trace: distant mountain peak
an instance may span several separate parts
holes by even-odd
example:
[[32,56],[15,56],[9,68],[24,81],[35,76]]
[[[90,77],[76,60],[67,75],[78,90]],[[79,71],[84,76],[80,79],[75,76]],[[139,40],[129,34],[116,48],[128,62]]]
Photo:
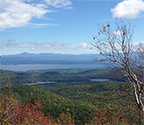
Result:
[[22,52],[24,53],[20,53],[23,54],[30,54],[26,52]]

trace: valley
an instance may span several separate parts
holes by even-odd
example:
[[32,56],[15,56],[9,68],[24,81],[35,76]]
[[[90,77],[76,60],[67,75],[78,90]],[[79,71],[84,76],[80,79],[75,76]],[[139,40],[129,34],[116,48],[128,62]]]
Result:
[[[29,103],[34,103],[37,101],[41,102],[43,109],[42,111],[45,115],[50,112],[50,116],[54,119],[57,119],[60,114],[65,113],[69,113],[76,124],[88,124],[88,121],[93,121],[96,112],[101,111],[112,115],[113,118],[118,119],[121,114],[125,117],[125,123],[130,122],[128,117],[132,117],[135,119],[136,115],[133,117],[135,110],[134,103],[129,99],[134,97],[129,85],[125,83],[123,77],[116,72],[110,69],[83,69],[79,68],[77,69],[64,69],[42,70],[33,70],[24,72],[20,72],[8,71],[1,70],[1,73],[6,77],[7,75],[10,76],[10,80],[12,84],[13,84],[11,88],[13,93],[17,95],[16,97],[23,106]],[[6,81],[1,79],[1,93],[5,93],[4,87]],[[133,114],[129,115],[130,111]],[[43,83],[41,84],[34,84],[36,83]],[[97,80],[91,80],[95,78]],[[46,82],[48,84],[42,84]],[[28,85],[24,85],[25,82]],[[131,108],[131,110],[127,110]]]

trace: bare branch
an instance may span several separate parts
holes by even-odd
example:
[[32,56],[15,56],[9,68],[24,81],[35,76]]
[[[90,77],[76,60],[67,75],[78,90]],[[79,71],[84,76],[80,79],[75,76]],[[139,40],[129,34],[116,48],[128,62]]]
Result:
[[[105,26],[101,25],[103,26],[98,25],[98,34],[94,36],[93,37],[93,42],[91,43],[98,51],[99,49],[100,54],[104,56],[106,58],[103,60],[107,60],[111,64],[111,68],[117,71],[123,75],[133,87],[134,90],[135,100],[139,109],[143,112],[143,118],[144,116],[144,108],[142,100],[142,94],[144,87],[144,44],[140,43],[137,47],[134,47],[133,42],[134,28],[135,27],[130,25],[132,24],[124,24],[124,22],[122,21],[116,21],[115,29],[114,30],[112,29],[110,24],[109,23]],[[144,117],[143,119],[143,124],[144,122]]]

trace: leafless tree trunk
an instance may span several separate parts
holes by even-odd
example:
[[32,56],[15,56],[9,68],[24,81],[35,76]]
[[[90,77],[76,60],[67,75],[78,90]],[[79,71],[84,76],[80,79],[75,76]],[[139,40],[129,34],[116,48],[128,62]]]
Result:
[[120,73],[125,77],[127,78],[127,82],[131,84],[133,87],[135,97],[135,101],[137,106],[142,112],[143,115],[142,122],[144,125],[144,105],[142,101],[142,94],[144,87],[144,44],[142,43],[139,44],[134,46],[133,41],[134,30],[133,29],[134,27],[130,25],[132,24],[125,25],[123,22],[124,21],[116,21],[115,29],[112,29],[110,24],[108,22],[106,26],[100,26],[98,23],[98,33],[97,35],[93,35],[93,42],[90,44],[92,44],[94,48],[98,49],[100,53],[101,56],[102,54],[105,58],[101,61],[109,61],[111,65],[109,66]]

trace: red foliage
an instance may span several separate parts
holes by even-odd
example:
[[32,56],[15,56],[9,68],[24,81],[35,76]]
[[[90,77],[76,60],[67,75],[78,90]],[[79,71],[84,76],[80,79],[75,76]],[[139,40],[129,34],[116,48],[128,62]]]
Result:
[[[7,114],[5,115],[7,115],[4,121],[3,123],[2,121],[2,124],[7,125],[12,125],[10,124],[19,125],[26,125],[24,124],[31,125],[53,125],[57,124],[64,125],[74,125],[74,120],[72,118],[70,113],[65,114],[63,113],[58,116],[60,117],[54,120],[51,117],[49,113],[48,113],[46,117],[45,115],[41,113],[41,103],[37,102],[34,104],[30,104],[32,103],[25,105],[27,106],[23,106],[20,104],[15,102],[13,106],[11,108],[7,108],[8,110],[7,109]],[[1,121],[0,123],[1,125]]]
[[27,104],[27,105],[23,107],[18,103],[15,104],[15,108],[9,109],[8,114],[8,120],[5,122],[8,124],[16,124],[18,125],[25,124],[25,123],[30,125],[33,124],[38,125],[36,124],[49,125],[54,124],[54,121],[53,123],[52,119],[48,113],[47,116],[43,116],[45,115],[41,113],[41,104],[38,102],[34,104]]
[[119,119],[123,119],[124,117],[125,116],[120,116]]
[[110,125],[108,124],[112,125],[116,125],[116,122],[114,118],[112,118],[114,117],[110,115],[102,112],[101,111],[97,111],[97,113],[96,113],[94,118],[93,121],[89,121],[88,124],[103,125],[101,124]]

